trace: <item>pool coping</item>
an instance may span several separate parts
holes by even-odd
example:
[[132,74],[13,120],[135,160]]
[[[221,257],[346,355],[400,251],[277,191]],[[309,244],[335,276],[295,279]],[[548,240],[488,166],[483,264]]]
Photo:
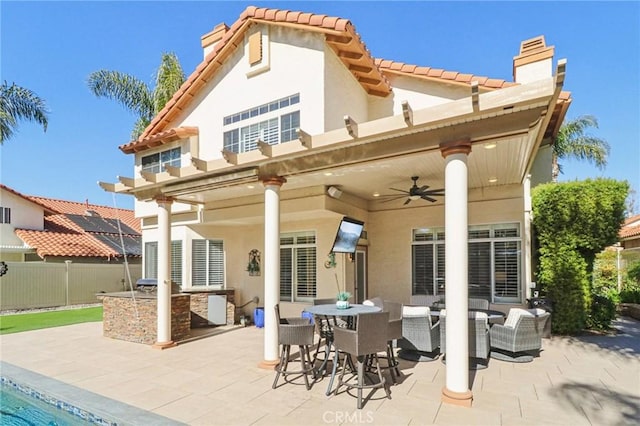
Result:
[[169,426],[185,424],[104,396],[79,388],[22,368],[4,361],[0,360],[0,378],[3,384],[7,384],[17,390],[30,395],[44,402],[63,409],[67,412],[91,423],[104,425],[131,426],[165,425]]

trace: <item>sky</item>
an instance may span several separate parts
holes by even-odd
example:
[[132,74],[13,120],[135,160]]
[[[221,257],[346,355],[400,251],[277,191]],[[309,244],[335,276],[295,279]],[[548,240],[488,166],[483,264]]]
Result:
[[50,113],[47,132],[35,123],[21,121],[17,133],[0,147],[0,182],[24,194],[133,209],[133,197],[104,192],[96,182],[117,182],[117,175],[133,177],[133,156],[122,153],[117,147],[128,142],[136,117],[113,100],[95,97],[85,84],[89,73],[102,69],[123,71],[151,84],[163,51],[177,54],[187,77],[203,59],[200,37],[222,22],[231,26],[248,5],[317,13],[349,19],[374,57],[512,81],[512,61],[524,40],[544,34],[547,45],[555,46],[555,60],[568,59],[564,89],[573,93],[567,119],[593,114],[600,125],[588,133],[608,141],[612,149],[604,171],[586,162],[564,160],[560,181],[602,177],[628,181],[640,199],[640,1],[613,2],[541,1],[534,2],[336,1],[263,2],[225,1],[23,1],[1,0],[0,5],[0,79],[30,89],[46,101]]

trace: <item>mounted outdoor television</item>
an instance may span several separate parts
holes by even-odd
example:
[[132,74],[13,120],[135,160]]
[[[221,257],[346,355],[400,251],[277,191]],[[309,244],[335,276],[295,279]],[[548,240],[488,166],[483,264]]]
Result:
[[364,222],[348,217],[343,217],[338,228],[332,249],[331,251],[335,253],[355,253],[360,236],[363,230]]

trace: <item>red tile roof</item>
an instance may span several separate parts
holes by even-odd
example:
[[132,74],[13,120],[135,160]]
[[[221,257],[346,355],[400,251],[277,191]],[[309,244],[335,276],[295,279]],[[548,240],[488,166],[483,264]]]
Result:
[[[29,246],[36,249],[36,253],[42,258],[49,256],[82,257],[97,257],[108,258],[121,256],[122,250],[115,250],[97,239],[94,235],[99,236],[99,232],[87,232],[77,223],[72,220],[70,215],[85,216],[87,211],[95,212],[103,219],[118,219],[138,234],[129,236],[128,241],[139,237],[141,230],[140,220],[135,218],[133,210],[105,206],[36,196],[25,195],[0,183],[1,188],[40,206],[45,210],[44,223],[44,230],[15,229],[15,234]],[[110,230],[106,228],[105,233],[110,234]]]
[[93,204],[55,199],[36,196],[25,196],[30,200],[42,206],[52,212],[59,214],[68,214],[83,215],[89,210],[94,211],[104,218],[115,219],[119,219],[124,223],[135,230],[141,232],[140,220],[136,218],[133,210],[118,208]]
[[640,215],[636,215],[626,219],[624,224],[619,233],[619,237],[622,239],[627,239],[640,236]]

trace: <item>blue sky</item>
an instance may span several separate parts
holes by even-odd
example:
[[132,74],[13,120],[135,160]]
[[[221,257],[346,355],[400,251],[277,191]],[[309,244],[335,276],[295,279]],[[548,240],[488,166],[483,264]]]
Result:
[[[512,80],[512,59],[518,53],[520,41],[543,34],[548,45],[555,46],[555,59],[566,58],[568,62],[564,89],[572,92],[573,102],[567,118],[588,114],[596,116],[601,126],[589,132],[610,142],[612,149],[607,168],[602,171],[587,163],[564,161],[561,181],[603,176],[629,181],[640,197],[640,2],[457,2],[367,2],[345,1],[330,2],[154,1],[126,2],[122,1],[40,2],[3,0],[0,5],[1,79],[30,89],[46,100],[50,111],[49,127],[46,133],[34,123],[22,122],[16,135],[0,147],[0,182],[22,193],[113,206],[113,196],[99,188],[97,181],[116,182],[116,175],[133,176],[133,156],[123,154],[117,147],[128,141],[135,117],[114,101],[94,97],[87,88],[86,79],[91,72],[101,69],[119,70],[150,82],[164,51],[176,52],[188,76],[202,59],[200,37],[222,21],[231,25],[248,5],[312,12],[350,19],[374,57],[497,78]],[[132,197],[117,195],[115,202],[120,207],[133,208]]]

